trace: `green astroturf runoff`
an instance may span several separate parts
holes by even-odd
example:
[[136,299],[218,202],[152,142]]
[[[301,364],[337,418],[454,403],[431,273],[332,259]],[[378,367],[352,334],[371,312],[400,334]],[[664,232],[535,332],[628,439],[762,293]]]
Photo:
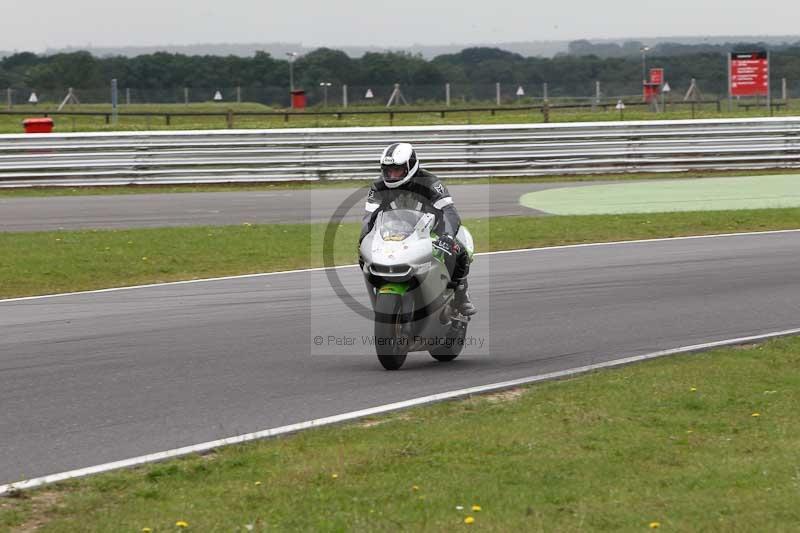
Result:
[[528,193],[519,198],[523,206],[558,215],[577,215],[637,213],[774,208],[800,207],[800,174],[754,176],[641,182],[552,189]]

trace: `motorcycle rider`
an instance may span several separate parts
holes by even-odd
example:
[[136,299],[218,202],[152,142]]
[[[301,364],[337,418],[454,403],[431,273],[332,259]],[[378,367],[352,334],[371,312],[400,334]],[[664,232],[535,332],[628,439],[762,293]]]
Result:
[[413,209],[435,214],[437,222],[434,231],[438,236],[432,245],[442,252],[455,289],[454,300],[455,307],[465,316],[472,316],[478,311],[470,300],[467,280],[471,259],[464,245],[455,238],[461,225],[461,220],[446,186],[433,174],[422,169],[413,146],[408,143],[393,143],[383,150],[380,162],[381,168],[381,178],[374,181],[367,196],[359,244],[372,229],[378,213],[386,209]]

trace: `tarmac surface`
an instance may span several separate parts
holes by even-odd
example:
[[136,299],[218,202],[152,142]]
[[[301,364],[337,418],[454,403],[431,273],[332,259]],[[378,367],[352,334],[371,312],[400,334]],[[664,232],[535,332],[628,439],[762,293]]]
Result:
[[[400,372],[383,371],[370,345],[373,323],[344,304],[331,286],[328,271],[297,272],[0,302],[0,484],[36,477],[461,388],[519,378],[688,345],[794,328],[800,324],[800,235],[799,231],[556,248],[477,256],[471,276],[471,291],[479,312],[468,327],[471,342],[460,357],[451,363],[438,363],[425,353],[412,353]],[[359,303],[368,303],[358,268],[337,268],[343,286]]]

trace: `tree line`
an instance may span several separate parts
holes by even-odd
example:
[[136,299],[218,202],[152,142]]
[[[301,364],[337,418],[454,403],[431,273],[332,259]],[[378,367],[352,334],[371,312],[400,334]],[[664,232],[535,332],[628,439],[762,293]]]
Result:
[[[296,87],[314,87],[322,81],[353,86],[386,85],[399,82],[404,85],[485,84],[501,83],[536,88],[546,81],[551,96],[577,96],[591,94],[594,81],[600,81],[612,97],[615,90],[620,94],[635,94],[643,77],[640,56],[600,57],[596,55],[567,54],[550,58],[526,57],[496,48],[476,47],[426,60],[420,56],[397,52],[369,53],[354,59],[338,49],[320,48],[296,59],[294,66]],[[225,56],[192,56],[179,54],[157,53],[132,57],[96,57],[84,51],[44,56],[26,52],[12,54],[0,60],[0,87],[26,87],[40,90],[73,87],[77,89],[107,89],[110,79],[117,78],[119,86],[141,89],[207,88],[240,86],[247,87],[288,87],[289,62],[260,51],[251,57]],[[674,87],[685,87],[691,78],[697,78],[705,92],[725,94],[727,81],[725,50],[687,52],[681,47],[681,53],[673,55],[649,53],[646,64],[665,68],[667,81]],[[800,82],[800,44],[772,51],[771,74],[776,85],[782,77]]]
[[[772,44],[761,42],[752,43],[744,42],[729,42],[722,44],[707,43],[689,44],[670,42],[662,42],[648,47],[647,53],[656,57],[690,55],[709,53],[724,55],[731,51],[770,50],[774,53],[800,48],[800,41],[792,43]],[[567,52],[561,54],[580,56],[593,55],[603,58],[614,57],[638,57],[646,43],[639,41],[627,41],[622,43],[608,42],[591,42],[587,40],[576,40],[569,43]]]

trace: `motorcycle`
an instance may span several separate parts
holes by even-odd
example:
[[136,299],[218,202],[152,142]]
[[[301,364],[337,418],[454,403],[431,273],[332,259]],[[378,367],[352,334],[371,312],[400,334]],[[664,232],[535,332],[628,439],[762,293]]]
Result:
[[[410,209],[394,209],[380,212],[370,233],[361,241],[359,261],[374,312],[374,344],[377,356],[384,369],[397,370],[402,366],[410,352],[427,351],[435,359],[442,362],[451,361],[458,357],[463,349],[470,317],[462,315],[454,304],[454,285],[445,254],[431,245],[437,239],[434,231],[435,215]],[[473,237],[462,224],[455,238],[465,246],[471,257],[474,250]]]

